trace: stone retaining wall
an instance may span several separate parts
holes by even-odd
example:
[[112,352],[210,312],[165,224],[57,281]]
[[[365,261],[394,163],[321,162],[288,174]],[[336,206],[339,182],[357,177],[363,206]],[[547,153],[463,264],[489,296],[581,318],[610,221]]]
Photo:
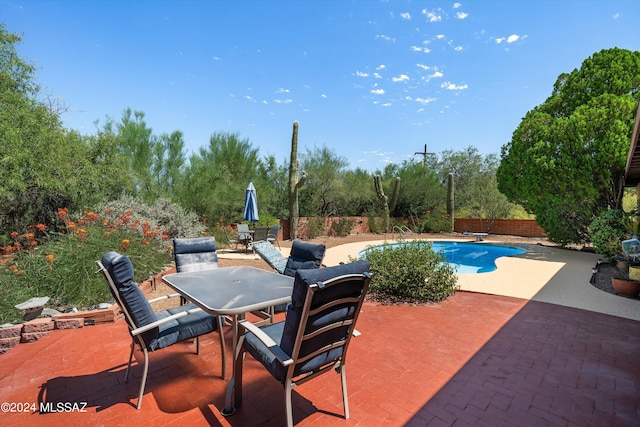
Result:
[[[81,328],[86,325],[97,325],[103,323],[112,322],[123,318],[120,308],[116,303],[110,307],[105,309],[94,310],[70,313],[64,313],[50,317],[43,317],[34,319],[23,323],[1,328],[0,329],[0,356],[20,343],[29,343],[34,342],[55,330],[74,329]],[[141,283],[140,287],[145,294],[155,289],[155,282],[161,279],[162,275],[168,272],[164,272]]]

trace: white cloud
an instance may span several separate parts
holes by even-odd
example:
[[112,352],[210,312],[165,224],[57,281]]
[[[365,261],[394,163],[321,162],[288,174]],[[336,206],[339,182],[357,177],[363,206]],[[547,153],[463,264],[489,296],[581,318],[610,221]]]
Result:
[[443,77],[443,73],[439,71],[434,72],[430,77],[433,78],[438,78]]
[[411,51],[417,52],[430,53],[431,51],[429,48],[425,47],[415,46],[415,45],[410,47]]
[[468,88],[468,86],[467,84],[461,85],[456,85],[450,82],[445,82],[441,84],[441,88],[443,88],[447,90],[463,90]]
[[320,96],[325,99],[329,97],[325,94],[321,94]]
[[385,35],[376,35],[375,38],[381,40],[393,42],[395,42],[395,39]]
[[400,13],[401,18],[406,20],[410,20],[411,18],[411,17],[410,13],[406,12],[402,13]]
[[252,102],[256,103],[257,101],[252,97],[248,95],[246,95],[245,98],[246,99]]
[[284,93],[288,93],[291,91],[289,90],[284,88],[280,88],[275,92],[279,94]]
[[428,66],[423,64],[416,64],[416,66],[424,70],[428,70],[432,68]]
[[433,12],[426,10],[428,9],[423,9],[422,12],[427,18],[428,22],[438,22],[442,20],[442,16],[438,14],[434,11]]
[[458,46],[454,47],[454,50],[457,51],[462,51],[463,49],[463,47],[461,46]]
[[368,73],[359,71],[356,71],[355,75],[359,77],[368,77],[369,75]]
[[380,65],[375,69],[378,70],[382,70],[386,68],[386,65],[382,64]]
[[384,89],[374,89],[370,91],[372,92],[370,93],[377,95],[383,95],[385,93]]
[[291,104],[292,102],[292,100],[290,99],[277,99],[273,101],[278,104]]
[[373,76],[374,77],[380,79],[383,77],[378,73],[376,72],[372,74]]
[[461,3],[457,2],[453,4],[453,8],[456,9],[461,7],[462,6]]
[[410,80],[408,76],[404,74],[399,75],[401,76],[396,77],[392,77],[392,81],[395,82],[401,82]]
[[621,14],[617,13],[613,15],[612,18],[614,19],[618,19],[620,15]]
[[463,20],[468,17],[468,13],[462,12],[457,12],[456,15],[457,19]]
[[521,39],[523,39],[527,37],[528,36],[522,36],[514,34],[507,37],[501,37],[495,38],[495,42],[498,44],[505,42],[509,43],[513,43]]
[[439,34],[435,36],[436,39],[441,40],[445,38],[446,36],[442,34]]
[[423,105],[425,105],[436,100],[436,98],[415,98],[415,102],[417,102]]

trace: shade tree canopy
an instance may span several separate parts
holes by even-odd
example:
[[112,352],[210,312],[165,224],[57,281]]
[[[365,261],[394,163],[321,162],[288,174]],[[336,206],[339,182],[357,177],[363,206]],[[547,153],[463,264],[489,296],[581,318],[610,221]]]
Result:
[[520,204],[537,219],[552,241],[562,244],[585,242],[589,240],[588,225],[598,213],[610,207],[619,207],[622,199],[623,174],[639,97],[640,81],[640,52],[614,48],[598,52],[583,62],[581,67],[558,77],[550,97],[543,103],[527,113],[513,134],[511,141],[502,147],[500,165],[497,171],[498,189],[514,203]]

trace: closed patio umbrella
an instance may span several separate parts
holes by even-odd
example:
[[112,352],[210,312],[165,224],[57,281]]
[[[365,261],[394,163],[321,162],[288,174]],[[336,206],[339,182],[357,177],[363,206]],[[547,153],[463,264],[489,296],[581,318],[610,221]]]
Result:
[[259,219],[258,212],[256,191],[254,186],[252,182],[250,182],[246,190],[245,200],[244,219],[249,222],[257,222]]

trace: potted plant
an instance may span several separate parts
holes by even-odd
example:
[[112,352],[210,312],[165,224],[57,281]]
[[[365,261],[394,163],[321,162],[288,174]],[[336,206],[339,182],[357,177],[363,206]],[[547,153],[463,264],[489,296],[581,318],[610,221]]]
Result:
[[612,285],[615,292],[621,295],[636,298],[640,292],[640,279],[640,269],[636,271],[640,258],[640,242],[635,238],[629,239],[630,235],[636,237],[640,227],[640,217],[636,210],[626,213],[621,210],[609,209],[601,213],[589,226],[589,231],[595,251],[605,256],[606,262],[615,263],[616,273],[612,280]]
[[640,255],[640,241],[636,238],[632,238],[621,242],[622,253],[628,264],[626,271],[619,271],[619,275],[612,277],[612,284],[615,292],[621,295],[636,298],[640,293],[640,266],[638,262]]

